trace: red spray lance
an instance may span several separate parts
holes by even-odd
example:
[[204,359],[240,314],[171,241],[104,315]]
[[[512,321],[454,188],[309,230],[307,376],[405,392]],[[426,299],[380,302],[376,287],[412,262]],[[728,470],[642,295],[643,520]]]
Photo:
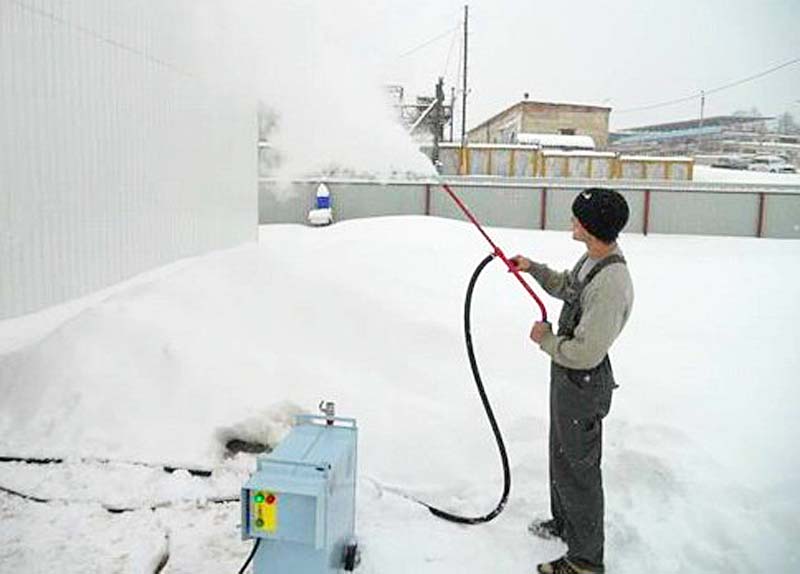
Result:
[[537,304],[541,313],[542,322],[547,322],[547,312],[543,303],[530,286],[521,275],[516,266],[511,262],[483,229],[480,224],[464,203],[460,199],[447,184],[442,182],[441,184],[443,188],[455,202],[466,216],[475,226],[492,247],[495,255],[499,257],[522,285],[525,289],[533,298]]

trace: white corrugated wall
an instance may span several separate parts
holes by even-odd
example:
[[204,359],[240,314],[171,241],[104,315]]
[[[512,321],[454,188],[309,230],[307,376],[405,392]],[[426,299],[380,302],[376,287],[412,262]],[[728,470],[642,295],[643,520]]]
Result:
[[177,4],[135,0],[112,2],[104,0],[0,0],[0,318],[13,317],[73,298],[179,258],[256,239],[257,233],[257,174],[255,98],[231,92],[202,74],[202,43],[184,31],[191,25],[190,15]]

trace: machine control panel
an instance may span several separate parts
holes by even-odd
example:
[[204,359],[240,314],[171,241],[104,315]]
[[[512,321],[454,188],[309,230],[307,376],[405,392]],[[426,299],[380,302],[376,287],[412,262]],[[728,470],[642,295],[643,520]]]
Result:
[[275,533],[278,527],[278,498],[277,494],[269,491],[261,490],[251,491],[253,526],[254,530],[269,533]]

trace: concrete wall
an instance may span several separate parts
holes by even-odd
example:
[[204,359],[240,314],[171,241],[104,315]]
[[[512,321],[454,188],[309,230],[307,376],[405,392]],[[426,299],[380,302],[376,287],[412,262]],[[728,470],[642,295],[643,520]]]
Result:
[[468,141],[476,143],[511,143],[511,136],[520,132],[531,133],[560,134],[564,130],[574,130],[574,135],[587,135],[593,138],[597,149],[605,149],[608,142],[609,120],[609,111],[603,108],[565,104],[552,104],[536,102],[522,102],[502,112],[469,132]]
[[15,316],[94,291],[143,271],[181,258],[257,238],[256,103],[220,91],[192,75],[194,47],[184,28],[175,29],[181,18],[175,3],[127,2],[38,0],[0,3],[0,318]]
[[567,107],[550,107],[539,106],[535,107],[526,107],[522,122],[522,132],[560,134],[562,129],[575,129],[575,135],[587,135],[592,137],[595,143],[596,149],[606,149],[608,141],[608,130],[609,112],[604,110],[582,109],[571,109]]

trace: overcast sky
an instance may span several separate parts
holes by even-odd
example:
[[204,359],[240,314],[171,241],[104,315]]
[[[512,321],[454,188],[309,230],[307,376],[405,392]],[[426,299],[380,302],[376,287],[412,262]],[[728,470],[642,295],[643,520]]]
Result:
[[[418,95],[433,95],[436,78],[445,76],[447,95],[459,76],[464,0],[221,0],[198,2],[186,0],[197,20],[176,31],[192,29],[201,36],[199,58],[225,87],[245,79],[245,93],[255,92],[280,118],[276,131],[269,136],[289,164],[306,171],[330,164],[374,171],[390,166],[390,171],[422,171],[431,168],[391,115],[381,85],[402,84],[408,102]],[[800,0],[676,0],[651,4],[640,0],[539,2],[526,0],[472,0],[470,4],[468,128],[476,125],[520,100],[527,91],[534,100],[611,106],[611,129],[699,118],[700,100],[631,113],[626,110],[699,94],[754,75],[800,57]],[[707,96],[705,117],[755,108],[772,117],[790,110],[800,122],[800,66],[800,61],[756,80]],[[460,108],[455,132],[460,132]]]
[[[700,100],[644,111],[623,113],[624,110],[684,97],[740,80],[800,56],[800,0],[676,0],[656,2],[637,0],[564,0],[557,2],[521,0],[470,0],[468,127],[472,127],[520,99],[525,91],[535,100],[598,104],[612,107],[611,124],[615,128],[699,117]],[[404,84],[408,94],[432,93],[436,77],[445,73],[449,85],[456,82],[461,37],[446,36],[408,55],[402,55],[461,23],[464,0],[386,0],[347,8],[343,2],[327,2],[318,23],[330,22],[338,29],[330,34],[347,36],[383,82]],[[705,117],[756,107],[767,116],[789,111],[800,120],[800,62],[762,78],[706,97]]]

